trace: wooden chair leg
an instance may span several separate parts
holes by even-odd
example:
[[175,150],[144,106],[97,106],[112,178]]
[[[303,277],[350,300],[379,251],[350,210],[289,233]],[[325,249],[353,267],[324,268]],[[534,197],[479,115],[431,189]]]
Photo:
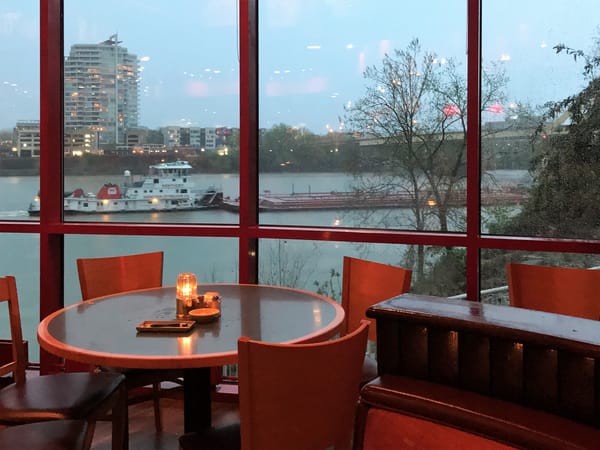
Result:
[[96,421],[94,420],[92,421],[88,421],[87,424],[87,429],[84,446],[84,449],[90,449],[92,444],[96,425]]
[[163,428],[162,427],[162,422],[160,404],[161,386],[161,382],[155,382],[152,386],[153,394],[152,392],[153,398],[155,425],[156,432],[162,432]]

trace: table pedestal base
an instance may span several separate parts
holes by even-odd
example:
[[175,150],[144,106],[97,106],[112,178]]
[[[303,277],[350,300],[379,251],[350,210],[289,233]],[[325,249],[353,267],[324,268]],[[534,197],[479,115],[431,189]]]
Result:
[[211,426],[211,368],[207,367],[203,368],[184,369],[184,432],[201,431]]

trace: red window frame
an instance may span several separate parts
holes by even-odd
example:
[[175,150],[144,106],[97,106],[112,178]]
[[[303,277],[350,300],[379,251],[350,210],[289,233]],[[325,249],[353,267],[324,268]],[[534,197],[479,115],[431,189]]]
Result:
[[[40,0],[40,120],[41,124],[40,193],[45,198],[39,222],[0,222],[0,233],[38,233],[40,240],[40,318],[63,306],[64,236],[71,234],[224,237],[237,238],[239,245],[239,282],[257,283],[258,239],[293,239],[317,241],[339,241],[396,244],[415,244],[462,247],[466,249],[467,298],[475,300],[479,298],[479,258],[482,249],[589,253],[600,253],[600,242],[576,240],[482,235],[480,224],[480,133],[479,98],[481,47],[481,0],[467,0],[468,19],[467,24],[468,127],[467,136],[467,227],[465,233],[434,233],[388,230],[370,230],[315,227],[260,226],[258,219],[258,31],[258,16],[259,0],[239,0],[240,35],[240,209],[238,225],[111,224],[64,222],[62,214],[63,172],[62,162],[63,96],[63,0]],[[60,361],[42,350],[40,358],[42,371],[47,371]]]

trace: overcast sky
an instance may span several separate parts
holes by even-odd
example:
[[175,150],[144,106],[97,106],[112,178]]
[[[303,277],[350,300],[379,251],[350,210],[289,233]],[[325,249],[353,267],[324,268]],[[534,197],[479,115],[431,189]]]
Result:
[[[404,48],[414,36],[420,39],[423,49],[466,63],[466,0],[384,0],[260,0],[260,126],[267,127],[280,123],[306,127],[319,134],[337,128],[345,107],[363,96],[365,83],[361,73],[368,65],[380,65],[382,56],[396,48]],[[238,82],[237,11],[236,0],[65,0],[65,56],[74,43],[99,43],[117,32],[122,45],[141,59],[140,124],[153,128],[166,125],[207,126],[238,126]],[[483,60],[503,63],[510,77],[509,94],[510,100],[538,104],[570,95],[582,86],[581,67],[566,56],[556,55],[552,47],[560,42],[589,51],[597,35],[600,6],[599,0],[488,0],[483,5]],[[38,0],[0,0],[0,99],[0,128],[12,128],[17,120],[37,120],[39,116],[39,23]]]

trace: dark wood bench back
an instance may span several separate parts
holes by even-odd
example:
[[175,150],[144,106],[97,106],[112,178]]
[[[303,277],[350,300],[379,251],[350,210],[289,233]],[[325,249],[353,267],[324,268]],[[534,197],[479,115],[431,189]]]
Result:
[[378,340],[377,356],[379,374],[402,375],[451,386],[548,412],[600,428],[600,322],[572,317],[506,306],[490,305],[469,301],[405,294],[370,307],[366,316],[376,319]]

